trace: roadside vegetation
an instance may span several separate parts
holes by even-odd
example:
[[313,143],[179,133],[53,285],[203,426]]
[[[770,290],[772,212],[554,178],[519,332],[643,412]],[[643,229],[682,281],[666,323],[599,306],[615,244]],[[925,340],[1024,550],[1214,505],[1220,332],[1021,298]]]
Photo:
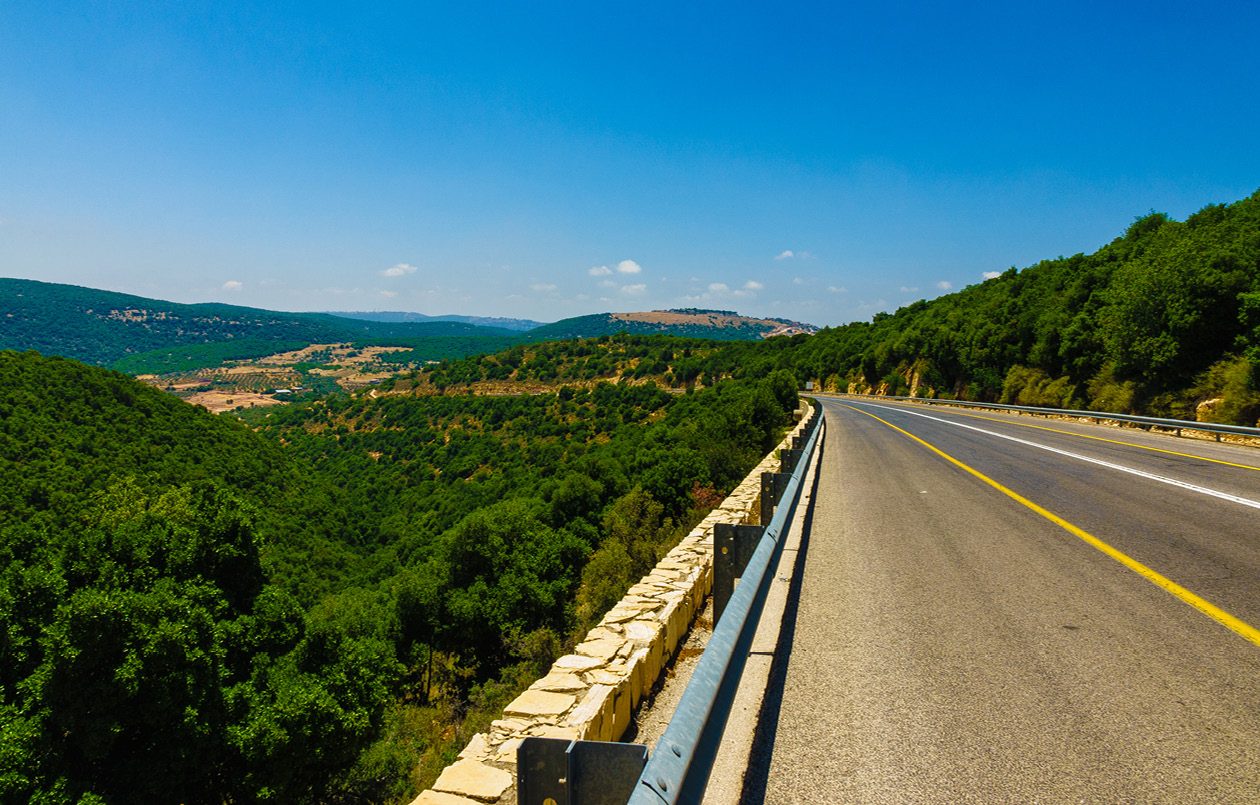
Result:
[[771,447],[789,421],[797,394],[791,376],[725,383],[693,394],[669,394],[652,383],[606,383],[522,396],[331,395],[315,402],[249,413],[256,427],[210,414],[119,374],[33,353],[0,352],[0,800],[50,802],[405,801],[596,619]]

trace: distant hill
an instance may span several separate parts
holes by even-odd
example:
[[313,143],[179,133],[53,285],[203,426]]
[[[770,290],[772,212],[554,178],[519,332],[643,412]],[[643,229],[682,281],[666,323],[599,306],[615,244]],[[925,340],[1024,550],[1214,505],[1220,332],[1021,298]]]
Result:
[[414,346],[417,340],[436,337],[494,337],[496,350],[504,338],[518,335],[515,331],[452,321],[414,322],[380,322],[350,319],[321,313],[287,313],[215,303],[189,305],[76,286],[0,277],[0,349],[34,350],[47,355],[59,355],[98,365],[111,365],[130,356],[145,355],[145,361],[130,360],[129,371],[160,371],[164,361],[181,361],[180,348],[193,347],[208,360],[253,358],[314,343],[355,342],[387,342]]
[[393,323],[420,322],[454,322],[505,329],[518,332],[524,332],[541,326],[545,323],[527,319],[455,315],[450,314],[434,316],[412,312],[375,311],[371,312],[353,312],[331,311],[329,315],[359,320]]
[[543,325],[531,320],[457,316],[426,317],[422,314],[399,312],[339,313],[291,313],[216,303],[184,304],[85,287],[0,277],[0,349],[33,350],[46,355],[58,355],[135,374],[166,374],[254,359],[315,344],[352,343],[356,345],[408,347],[394,360],[419,362],[499,351],[515,343],[587,338],[624,333],[635,335],[666,335],[717,340],[757,340],[774,336],[816,332],[813,326],[783,319],[746,317],[732,311],[696,309],[592,314]]
[[667,335],[718,340],[754,340],[776,336],[818,332],[816,326],[783,319],[746,317],[732,311],[690,308],[671,310],[623,313],[602,313],[566,319],[531,330],[526,336],[532,341],[539,341],[595,337],[623,332],[638,335]]

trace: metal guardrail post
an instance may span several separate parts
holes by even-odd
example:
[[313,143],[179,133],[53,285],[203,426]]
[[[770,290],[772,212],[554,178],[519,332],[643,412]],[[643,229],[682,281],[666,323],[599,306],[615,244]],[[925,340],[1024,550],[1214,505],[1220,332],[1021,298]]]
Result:
[[764,533],[765,527],[758,525],[741,525],[718,523],[714,529],[714,546],[713,551],[714,575],[712,596],[713,600],[713,623],[719,622],[735,586],[735,580],[741,577],[757,545]]
[[768,525],[772,518],[776,500],[774,490],[774,473],[768,472],[762,472],[760,480],[759,517],[759,524],[764,527]]
[[647,761],[647,747],[639,744],[528,737],[523,740],[517,751],[518,773],[518,805],[625,805]]

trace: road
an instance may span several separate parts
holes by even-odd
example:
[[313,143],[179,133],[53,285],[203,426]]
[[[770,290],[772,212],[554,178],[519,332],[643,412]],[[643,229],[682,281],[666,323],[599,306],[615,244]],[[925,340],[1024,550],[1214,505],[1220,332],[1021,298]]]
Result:
[[826,446],[798,593],[785,628],[786,647],[767,711],[779,717],[762,726],[744,800],[789,803],[977,802],[1260,802],[1260,632],[1260,486],[1260,450],[1052,420],[922,406],[828,399]]

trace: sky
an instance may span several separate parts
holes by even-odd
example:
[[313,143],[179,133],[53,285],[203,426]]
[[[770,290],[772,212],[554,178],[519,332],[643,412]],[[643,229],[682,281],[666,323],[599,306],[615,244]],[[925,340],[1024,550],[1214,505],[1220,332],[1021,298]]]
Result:
[[1180,219],[1209,204],[1235,201],[1260,190],[1260,3],[1145,2],[607,3],[35,2],[0,3],[0,275],[96,287],[181,302],[219,301],[282,310],[392,310],[553,320],[595,312],[705,306],[834,326],[965,287],[1007,268],[1099,248],[1152,209]]

